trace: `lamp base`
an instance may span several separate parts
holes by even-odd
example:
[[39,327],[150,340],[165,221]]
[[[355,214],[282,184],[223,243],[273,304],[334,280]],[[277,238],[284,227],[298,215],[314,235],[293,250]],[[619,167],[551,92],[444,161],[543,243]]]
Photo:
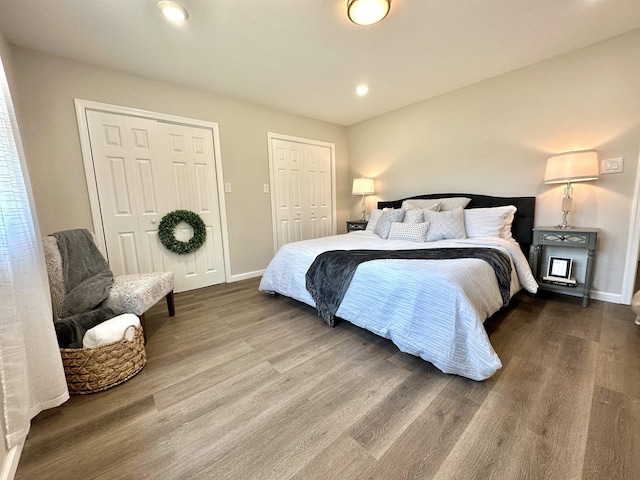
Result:
[[[571,229],[575,228],[575,227],[568,224],[568,215],[570,211],[570,210],[566,208],[570,203],[571,199],[570,198],[566,198],[564,199],[563,200],[563,207],[562,214],[563,212],[562,222],[560,225],[556,225],[556,228],[567,229]],[[565,200],[570,200],[566,204]]]

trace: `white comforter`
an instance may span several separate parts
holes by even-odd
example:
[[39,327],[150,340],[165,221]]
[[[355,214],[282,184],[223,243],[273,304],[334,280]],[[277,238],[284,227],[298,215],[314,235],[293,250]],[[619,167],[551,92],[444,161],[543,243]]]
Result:
[[[485,261],[478,259],[453,259],[449,260],[378,260],[362,263],[357,270],[338,310],[336,316],[393,341],[401,350],[418,356],[432,363],[443,372],[456,374],[476,380],[483,380],[494,374],[502,365],[489,340],[482,322],[502,307],[502,300],[493,268]],[[278,252],[267,268],[260,284],[260,290],[282,294],[315,307],[315,303],[305,287],[305,274],[317,255],[325,251],[341,249],[375,249],[386,250],[453,247],[495,247],[509,254],[513,265],[511,290],[512,296],[522,288],[534,294],[538,287],[525,257],[516,242],[493,237],[420,243],[398,240],[384,240],[372,232],[358,231],[346,234],[286,244]]]

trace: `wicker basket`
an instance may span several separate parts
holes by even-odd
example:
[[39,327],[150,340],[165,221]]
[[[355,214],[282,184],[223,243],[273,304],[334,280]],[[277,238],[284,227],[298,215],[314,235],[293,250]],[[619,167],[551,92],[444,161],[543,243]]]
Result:
[[126,381],[138,373],[146,363],[146,355],[144,344],[143,329],[139,327],[129,326],[135,329],[133,341],[126,340],[126,331],[121,340],[94,348],[79,348],[75,349],[65,348],[60,349],[68,388],[71,394],[84,394],[102,391],[117,385]]

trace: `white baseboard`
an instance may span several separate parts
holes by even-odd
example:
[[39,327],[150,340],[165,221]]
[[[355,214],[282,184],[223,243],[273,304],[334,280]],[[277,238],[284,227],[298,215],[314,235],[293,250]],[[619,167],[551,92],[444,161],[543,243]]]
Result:
[[264,274],[265,270],[266,269],[264,269],[256,271],[243,273],[244,274],[234,275],[230,276],[229,280],[229,283],[245,280],[253,278],[262,276]]
[[21,455],[24,444],[24,440],[15,446],[8,452],[1,470],[0,473],[0,480],[13,480],[15,476]]
[[611,303],[622,304],[622,294],[617,294],[592,290],[590,293],[590,297],[591,299],[603,301]]

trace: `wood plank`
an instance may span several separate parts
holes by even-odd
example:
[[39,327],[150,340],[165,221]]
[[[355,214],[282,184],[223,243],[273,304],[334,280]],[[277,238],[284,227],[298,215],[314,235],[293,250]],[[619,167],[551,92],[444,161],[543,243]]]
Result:
[[620,393],[604,388],[596,386],[591,415],[591,419],[582,478],[591,480],[604,479],[626,479],[639,478],[640,465],[640,402],[636,399],[632,399]]

